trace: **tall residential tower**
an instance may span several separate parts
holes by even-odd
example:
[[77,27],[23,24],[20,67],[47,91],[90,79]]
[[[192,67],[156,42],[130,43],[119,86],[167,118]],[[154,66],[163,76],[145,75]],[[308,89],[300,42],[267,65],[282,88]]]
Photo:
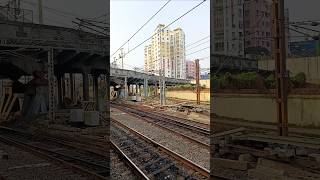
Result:
[[155,30],[152,40],[150,45],[145,46],[144,56],[144,60],[145,64],[144,66],[145,72],[150,72],[159,75],[160,73],[165,75],[165,77],[169,77],[181,79],[186,79],[185,49],[185,35],[182,29],[178,28],[172,31],[167,28],[163,24],[159,24]]
[[[272,31],[272,19],[273,13],[271,0],[213,0],[213,10],[214,14],[213,21],[214,31],[213,29],[214,43],[213,47],[215,53],[230,56],[246,57],[253,58],[257,55],[272,55],[272,46],[273,48],[272,39],[273,34]],[[286,22],[288,22],[289,14],[288,10],[286,10]],[[287,43],[290,35],[287,27],[286,31],[287,35]]]

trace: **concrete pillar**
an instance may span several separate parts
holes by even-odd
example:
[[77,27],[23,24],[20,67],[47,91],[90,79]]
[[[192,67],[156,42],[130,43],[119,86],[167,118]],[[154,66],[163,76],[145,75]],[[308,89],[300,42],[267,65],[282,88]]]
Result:
[[138,95],[139,91],[139,85],[137,84],[135,85],[136,95]]
[[62,75],[59,73],[57,76],[57,81],[58,95],[58,106],[61,107],[62,105],[62,85],[61,87],[62,79]]
[[85,73],[82,73],[83,81],[83,101],[89,101],[89,75],[86,71]]
[[147,97],[148,97],[148,79],[145,78],[144,81],[144,87],[143,85],[144,91],[144,96]]
[[62,99],[63,101],[66,96],[66,86],[65,79],[65,75],[63,72],[61,80],[62,84],[61,83],[62,89]]
[[99,93],[98,89],[99,91],[98,79],[98,75],[95,74],[93,77],[93,83],[94,89],[93,87],[94,91],[94,98],[96,106],[96,110],[99,111],[99,106],[100,108],[99,101]]
[[154,95],[157,96],[158,94],[158,90],[157,83],[155,81],[154,90]]
[[74,89],[75,89],[74,84],[74,74],[73,73],[69,73],[70,82],[69,80],[70,84],[70,87],[69,85],[70,89],[70,98],[72,101],[73,104],[75,102],[75,98]]

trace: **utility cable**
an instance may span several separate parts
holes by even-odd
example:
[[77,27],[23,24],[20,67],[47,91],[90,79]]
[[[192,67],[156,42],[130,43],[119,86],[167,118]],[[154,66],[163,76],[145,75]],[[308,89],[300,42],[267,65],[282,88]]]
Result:
[[140,27],[130,38],[115,51],[111,56],[112,56],[116,53],[126,44],[139,32],[142,28],[146,25],[160,12],[171,0],[168,0],[154,15],[150,18],[149,19],[149,20]]
[[[180,19],[195,9],[205,2],[207,0],[203,0],[202,2],[195,6],[191,9],[176,19],[162,29],[162,30],[167,28],[171,25],[173,24]],[[153,35],[142,42],[129,51],[128,52],[126,55],[128,55],[128,54],[136,49],[142,45],[153,37],[159,33],[160,32],[153,34]]]
[[206,47],[202,49],[196,51],[186,55],[186,57],[193,54],[197,53],[210,48],[210,46]]
[[209,40],[204,42],[200,44],[198,44],[198,45],[188,49],[185,50],[187,51],[193,49],[202,45],[211,41]]
[[199,42],[201,42],[201,41],[210,37],[210,36],[211,35],[207,36],[197,41],[190,44],[186,45],[186,47],[189,47]]

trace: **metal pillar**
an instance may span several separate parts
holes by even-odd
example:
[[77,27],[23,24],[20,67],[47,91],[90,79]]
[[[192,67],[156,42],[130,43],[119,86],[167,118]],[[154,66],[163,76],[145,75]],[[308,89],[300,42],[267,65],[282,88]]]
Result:
[[128,96],[128,83],[127,85],[128,81],[127,83],[127,77],[125,77],[125,80],[124,85],[125,89],[124,96],[126,100]]
[[55,87],[54,70],[54,66],[53,53],[53,49],[50,49],[48,52],[48,76],[49,100],[49,114],[48,114],[50,122],[51,123],[55,121],[55,112],[54,114],[55,106],[55,101],[54,103],[55,97]]
[[286,68],[286,44],[285,40],[286,36],[285,29],[284,3],[284,0],[273,0],[273,23],[274,45],[274,53],[276,72],[275,71],[276,81],[276,85],[277,89],[276,93],[277,111],[277,118],[279,125],[278,130],[280,136],[288,136],[288,111],[287,107],[288,85],[288,74]]
[[98,75],[94,75],[93,78],[93,83],[94,89],[93,87],[94,91],[94,98],[97,112],[98,110],[99,112],[99,106],[100,108],[99,103],[99,93],[98,89],[99,91],[98,79]]
[[165,81],[164,77],[160,77],[159,81],[160,91],[160,103],[161,107],[163,105],[165,105]]
[[165,105],[166,103],[166,96],[165,92],[166,86],[165,80],[163,77],[162,84],[162,95],[163,93],[162,98],[163,98],[162,101],[162,105]]
[[148,97],[148,90],[147,92],[148,84],[148,79],[144,78],[144,87],[143,85],[144,91],[144,96],[147,97]]
[[197,100],[197,104],[200,104],[200,70],[199,59],[197,59],[196,61],[195,59],[196,73],[196,92]]
[[85,73],[82,73],[83,79],[83,101],[89,101],[89,74],[87,72],[83,72]]

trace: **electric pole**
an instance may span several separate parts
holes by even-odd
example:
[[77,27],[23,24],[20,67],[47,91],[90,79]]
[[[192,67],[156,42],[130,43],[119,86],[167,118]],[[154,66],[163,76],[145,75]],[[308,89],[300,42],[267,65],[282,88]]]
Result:
[[195,60],[196,74],[196,87],[197,103],[199,106],[200,102],[200,70],[199,59],[197,59]]
[[274,45],[274,51],[275,65],[276,89],[277,117],[278,123],[279,125],[278,130],[280,136],[288,136],[288,111],[287,107],[288,87],[288,74],[286,68],[286,38],[285,27],[284,4],[284,0],[273,0],[273,23]]
[[[160,104],[161,106],[165,105],[165,63],[163,57],[162,59],[161,53],[160,56],[160,62],[159,77],[160,81],[159,79],[160,93]],[[163,31],[163,29],[160,29],[160,53],[162,52],[162,44],[161,40]]]
[[121,52],[120,56],[122,63],[121,61],[122,65],[122,69],[124,69],[124,65],[123,60],[124,57],[123,48],[121,48]]
[[42,4],[42,0],[38,0],[38,6],[39,20],[39,24],[43,24],[43,16],[42,9],[43,11]]
[[112,63],[113,68],[117,68],[117,62],[115,61],[117,61],[116,57],[113,57],[114,61]]
[[53,49],[51,48],[49,49],[48,50],[48,78],[49,100],[49,111],[48,115],[49,117],[50,123],[54,123],[55,119],[55,87],[54,70],[54,64],[53,53]]

